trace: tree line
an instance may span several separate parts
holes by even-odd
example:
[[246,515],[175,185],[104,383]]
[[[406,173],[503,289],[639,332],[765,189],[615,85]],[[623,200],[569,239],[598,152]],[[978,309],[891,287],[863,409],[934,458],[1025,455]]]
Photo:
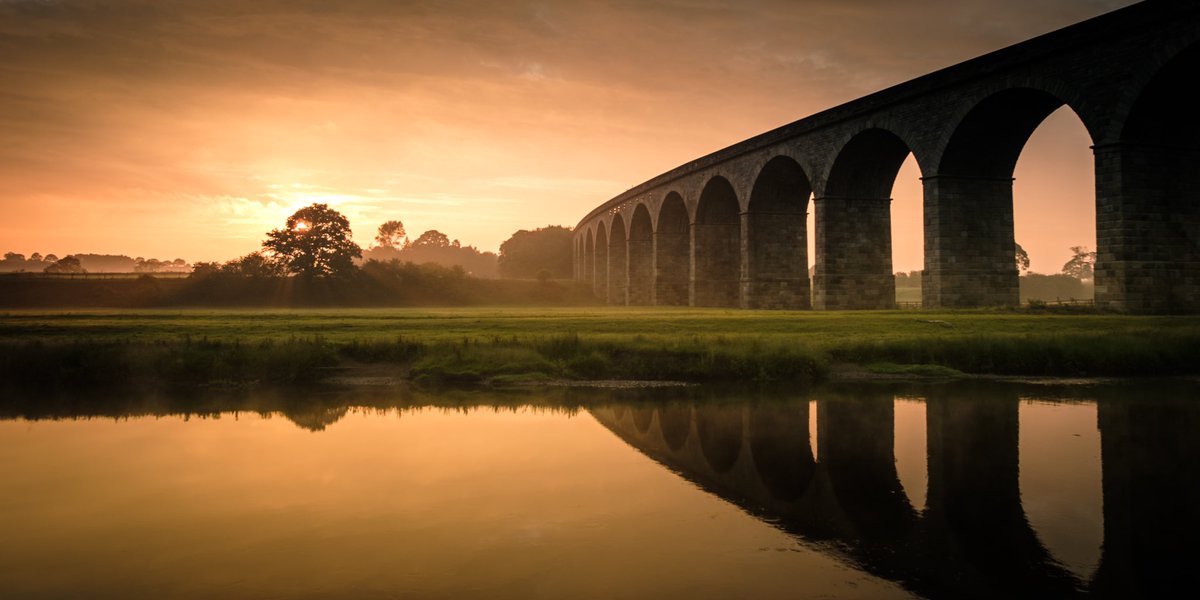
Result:
[[193,267],[183,259],[166,260],[138,257],[134,258],[124,255],[96,254],[77,254],[60,257],[51,253],[44,255],[35,251],[27,257],[20,253],[9,251],[0,262],[0,272],[50,273],[54,274],[77,273],[189,273]]
[[390,220],[379,226],[373,245],[365,249],[352,242],[349,220],[326,204],[312,204],[288,217],[283,227],[268,232],[260,250],[226,262],[198,262],[193,265],[182,259],[166,260],[118,255],[77,254],[61,257],[36,253],[29,256],[9,251],[0,262],[0,272],[61,273],[191,273],[202,278],[215,274],[263,278],[296,277],[312,279],[343,278],[351,275],[372,261],[429,264],[461,269],[467,275],[480,278],[565,279],[572,276],[571,229],[558,226],[549,226],[529,231],[520,229],[501,245],[499,254],[480,250],[436,230],[429,230],[410,240],[401,220]]

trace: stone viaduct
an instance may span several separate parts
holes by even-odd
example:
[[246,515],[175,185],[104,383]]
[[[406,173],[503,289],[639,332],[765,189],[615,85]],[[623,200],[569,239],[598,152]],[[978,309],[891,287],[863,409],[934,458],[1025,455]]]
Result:
[[[622,193],[588,213],[576,227],[573,247],[576,278],[593,282],[597,295],[614,304],[806,309],[866,309],[895,307],[890,230],[890,195],[898,169],[912,152],[922,174],[924,215],[923,305],[928,308],[1018,304],[1018,273],[1014,264],[1013,171],[1025,142],[1045,117],[1065,105],[1076,113],[1091,137],[1095,159],[1097,259],[1094,292],[1098,306],[1130,312],[1200,312],[1200,119],[1195,92],[1200,65],[1200,2],[1148,0],[903,83],[775,129],[692,161]],[[806,219],[810,197],[815,211],[815,269],[809,282]]]
[[[1101,444],[1103,542],[1092,572],[1071,572],[1049,551],[1028,519],[1023,503],[1039,499],[1021,497],[1019,409],[1027,388],[970,385],[840,391],[827,389],[810,396],[729,404],[700,392],[655,402],[589,408],[595,419],[635,449],[706,491],[795,536],[801,542],[930,598],[1062,598],[1085,597],[1138,598],[1172,597],[1189,587],[1200,551],[1186,533],[1200,529],[1200,463],[1177,458],[1200,450],[1189,426],[1200,425],[1200,409],[1185,392],[1171,399],[1144,397],[1125,388],[1065,399],[1096,401]],[[924,506],[914,506],[898,475],[894,450],[896,398],[920,398],[926,403],[926,491]],[[815,445],[810,438],[811,411],[815,411]]]

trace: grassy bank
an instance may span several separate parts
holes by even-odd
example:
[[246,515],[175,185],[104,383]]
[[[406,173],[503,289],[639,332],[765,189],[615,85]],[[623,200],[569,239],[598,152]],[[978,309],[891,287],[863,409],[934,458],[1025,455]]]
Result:
[[931,365],[976,374],[1095,376],[1166,375],[1200,373],[1200,318],[984,311],[775,312],[702,309],[548,308],[497,309],[192,310],[18,311],[0,314],[0,376],[9,381],[88,384],[155,380],[186,383],[317,380],[347,365],[383,365],[414,379],[473,382],[494,378],[636,379],[806,381],[822,378],[832,363]]

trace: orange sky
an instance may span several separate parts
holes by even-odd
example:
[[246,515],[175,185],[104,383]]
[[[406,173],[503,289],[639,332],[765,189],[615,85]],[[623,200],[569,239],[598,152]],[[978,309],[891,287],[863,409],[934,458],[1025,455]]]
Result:
[[[596,204],[669,168],[768,129],[918,75],[1130,3],[1125,0],[938,0],[903,2],[860,0],[395,1],[308,2],[217,0],[0,0],[0,241],[0,252],[115,253],[168,259],[225,260],[257,249],[265,233],[306,203],[327,202],[349,216],[359,244],[368,245],[379,222],[400,218],[413,236],[431,228],[491,251],[515,230],[553,224],[573,225]],[[1057,272],[1073,244],[1095,245],[1089,139],[1073,113],[1057,112],[1035,135],[1017,169],[1017,240],[1030,251],[1036,271]],[[920,269],[919,180],[906,169],[894,190],[895,269]]]

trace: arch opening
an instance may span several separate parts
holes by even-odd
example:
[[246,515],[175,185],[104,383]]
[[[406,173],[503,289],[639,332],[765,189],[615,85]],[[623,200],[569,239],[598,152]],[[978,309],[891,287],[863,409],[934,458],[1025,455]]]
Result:
[[1062,565],[1082,581],[1090,580],[1099,565],[1103,543],[1103,510],[1102,473],[1100,461],[1101,445],[1097,405],[1093,403],[1063,403],[1023,402],[1019,408],[1019,492],[1024,513],[1039,542],[1054,561]]
[[653,228],[649,211],[644,204],[638,204],[630,221],[628,245],[628,282],[627,303],[631,305],[652,305],[653,295]]
[[690,258],[690,229],[688,213],[682,197],[673,191],[664,200],[660,208],[654,235],[654,305],[687,305],[689,300]]
[[847,142],[835,159],[821,197],[815,200],[816,256],[814,283],[814,302],[819,309],[877,309],[894,307],[896,299],[895,279],[892,269],[891,193],[899,170],[911,153],[906,143],[892,132],[876,128],[859,132]]
[[695,228],[694,267],[695,274],[692,284],[692,306],[734,307],[739,306],[741,270],[741,221],[739,204],[733,186],[724,177],[714,176],[706,185],[698,202]]
[[746,218],[747,254],[742,270],[746,274],[742,282],[742,304],[749,308],[801,309],[811,307],[808,268],[806,220],[808,205],[812,190],[808,177],[796,161],[787,156],[777,156],[766,163],[756,179],[749,200]]
[[926,267],[923,280],[923,303],[925,307],[1011,306],[1019,304],[1019,285],[1014,234],[1013,203],[1013,173],[1022,150],[1035,129],[1052,113],[1064,105],[1063,100],[1045,91],[1028,88],[1014,88],[995,93],[976,104],[955,127],[943,150],[935,174],[925,176]]
[[618,304],[622,305],[626,303],[626,290],[628,282],[628,252],[626,228],[623,219],[619,213],[613,218],[609,234],[608,283],[608,293],[607,300],[609,304]]
[[1087,253],[1096,247],[1094,156],[1091,150],[1091,139],[1082,122],[1069,107],[1063,106],[1047,117],[1033,132],[1021,152],[1014,171],[1013,197],[1015,265],[1019,274],[1020,303],[1032,300],[1051,302],[1085,302],[1093,299],[1093,276],[1085,268],[1071,269],[1073,276],[1063,272],[1075,254],[1073,247]]

